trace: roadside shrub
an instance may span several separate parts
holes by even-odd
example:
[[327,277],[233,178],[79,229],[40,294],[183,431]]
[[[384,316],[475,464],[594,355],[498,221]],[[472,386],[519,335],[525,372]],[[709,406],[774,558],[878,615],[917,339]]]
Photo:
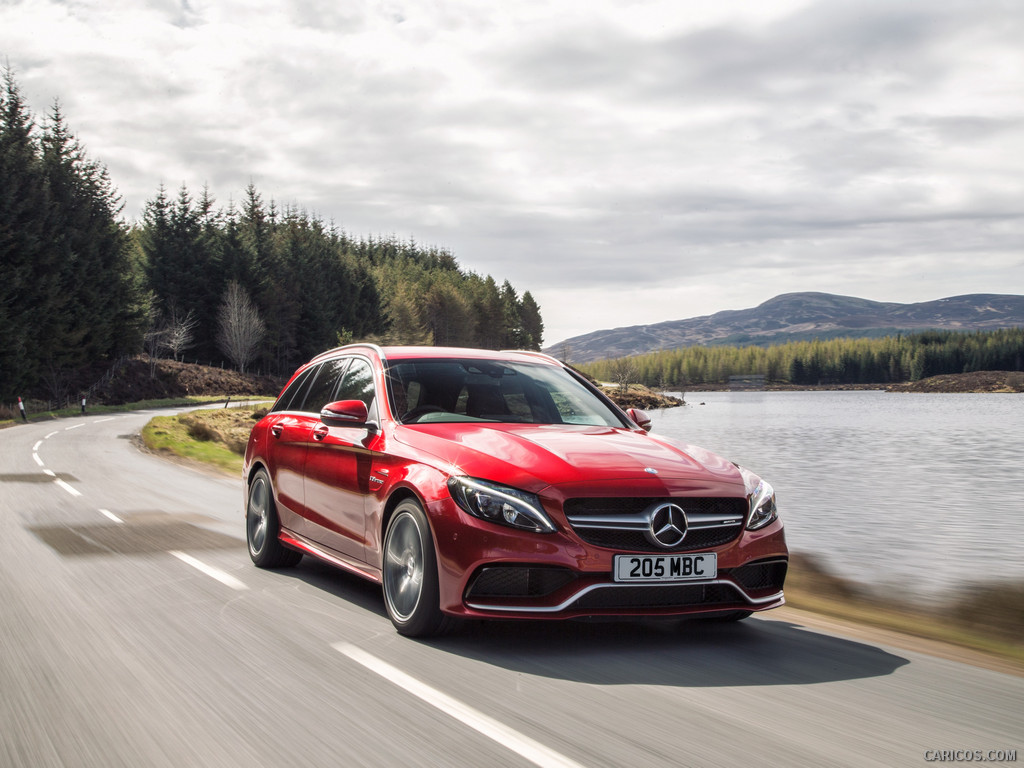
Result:
[[997,636],[1010,641],[1019,643],[1024,636],[1024,583],[1000,582],[987,582],[966,587],[957,598],[952,601],[944,612],[946,616],[958,625],[985,635]]
[[243,436],[232,433],[224,437],[223,442],[231,451],[239,455],[244,455],[248,440],[248,435]]
[[818,557],[806,552],[792,552],[790,558],[790,565],[786,582],[787,587],[820,597],[845,600],[857,600],[866,597],[865,593],[850,581],[832,573]]
[[255,414],[245,409],[204,409],[177,417],[178,422],[184,427],[189,437],[196,441],[218,443],[238,455],[244,455]]
[[218,431],[202,421],[194,418],[184,417],[181,421],[186,425],[189,436],[199,441],[216,442],[223,442],[222,436]]

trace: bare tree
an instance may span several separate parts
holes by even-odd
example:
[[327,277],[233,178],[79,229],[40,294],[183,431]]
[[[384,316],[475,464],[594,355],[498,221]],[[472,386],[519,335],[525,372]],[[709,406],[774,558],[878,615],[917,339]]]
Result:
[[618,386],[621,391],[626,392],[632,384],[638,383],[640,378],[640,371],[635,359],[631,357],[623,357],[611,361],[610,370],[613,380]]
[[70,399],[70,385],[66,371],[56,364],[51,358],[46,361],[43,376],[43,380],[57,405],[58,409],[68,403]]
[[194,333],[198,320],[193,310],[189,310],[183,317],[176,307],[172,306],[165,330],[165,335],[162,342],[165,347],[170,350],[175,360],[179,360],[179,355],[183,355],[184,351],[193,345]]
[[241,372],[245,372],[265,334],[265,325],[256,307],[243,287],[233,280],[228,286],[219,311],[217,344],[232,361]]

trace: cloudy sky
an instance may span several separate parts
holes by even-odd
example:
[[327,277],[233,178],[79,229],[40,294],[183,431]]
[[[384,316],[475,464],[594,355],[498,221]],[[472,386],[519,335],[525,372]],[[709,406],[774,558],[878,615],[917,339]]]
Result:
[[1015,0],[580,0],[0,0],[0,62],[8,62],[31,108],[41,120],[56,98],[92,158],[105,163],[133,221],[162,184],[199,191],[205,183],[223,206],[253,181],[266,199],[299,206],[357,236],[383,234],[449,248],[465,268],[531,291],[542,307],[548,344],[597,329],[659,322],[754,306],[780,292],[821,291],[908,303],[974,292],[1024,293],[1024,4]]

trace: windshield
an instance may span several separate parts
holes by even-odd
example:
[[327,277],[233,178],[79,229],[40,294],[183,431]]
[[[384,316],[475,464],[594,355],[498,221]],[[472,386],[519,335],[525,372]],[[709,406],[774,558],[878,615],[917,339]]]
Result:
[[398,360],[389,363],[386,372],[392,410],[403,423],[425,423],[471,421],[511,423],[566,424],[617,427],[626,426],[620,417],[589,389],[563,369],[551,365],[516,362],[461,359]]

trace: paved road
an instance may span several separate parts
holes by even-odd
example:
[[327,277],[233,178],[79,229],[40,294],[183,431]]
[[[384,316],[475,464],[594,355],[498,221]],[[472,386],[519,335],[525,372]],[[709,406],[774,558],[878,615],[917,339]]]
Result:
[[782,611],[735,626],[520,623],[473,624],[445,639],[419,643],[396,636],[384,614],[379,589],[307,560],[292,571],[266,572],[251,567],[243,541],[241,481],[200,472],[141,453],[131,439],[152,414],[140,413],[21,425],[0,431],[0,766],[341,766],[910,766],[926,764],[929,750],[1015,750],[1024,762],[1024,679],[807,628]]

